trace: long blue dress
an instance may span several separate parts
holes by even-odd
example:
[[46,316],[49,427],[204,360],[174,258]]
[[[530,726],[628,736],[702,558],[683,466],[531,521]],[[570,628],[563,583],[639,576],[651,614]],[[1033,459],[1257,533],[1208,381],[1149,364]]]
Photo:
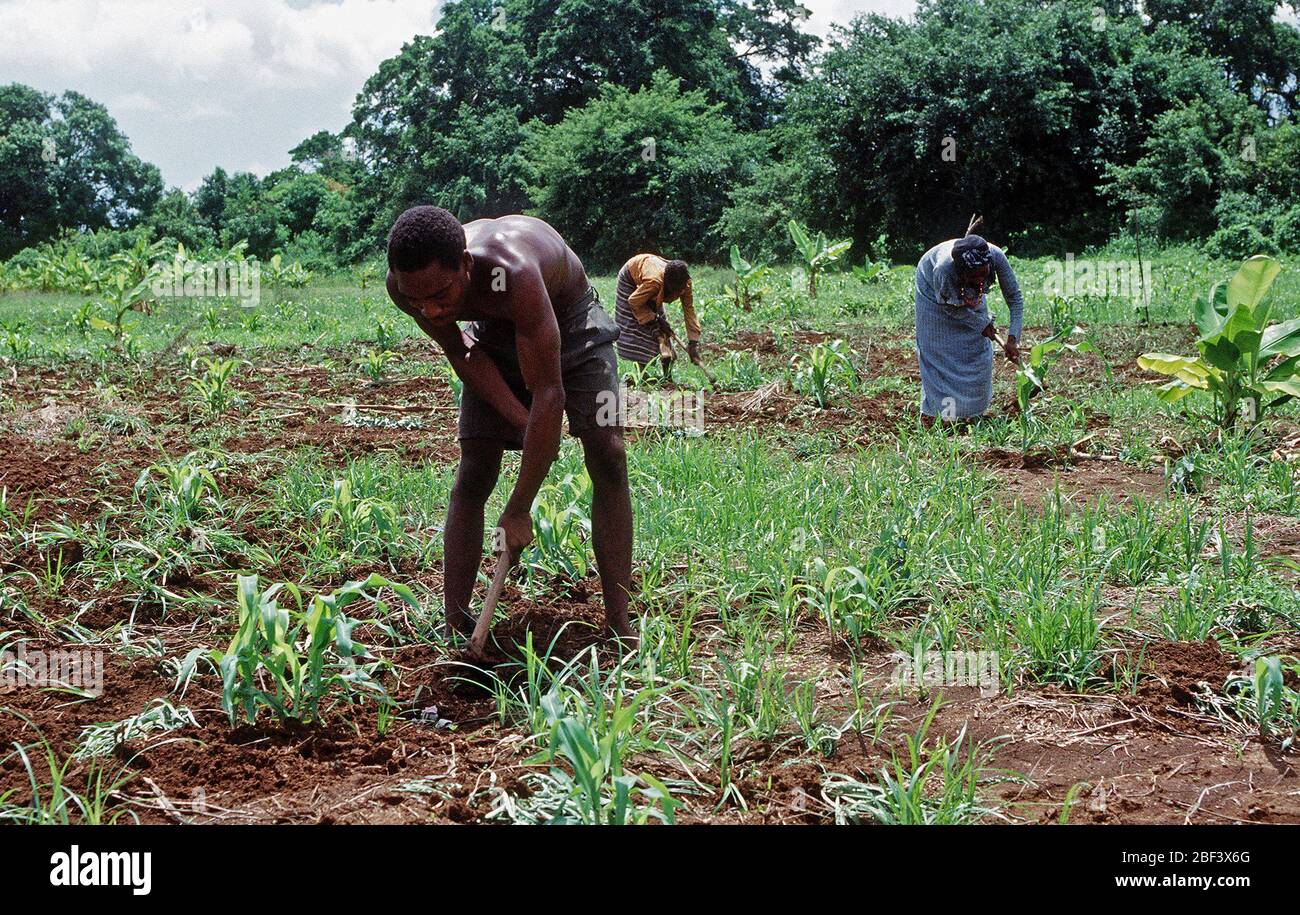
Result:
[[[915,276],[915,311],[917,348],[922,384],[922,414],[952,419],[982,415],[991,402],[993,359],[992,342],[981,333],[990,321],[986,295],[976,307],[964,307],[956,286],[954,264],[951,252],[955,239],[934,246],[920,259]],[[1004,252],[990,243],[991,266],[1010,313],[1009,334],[1020,340],[1022,327],[1023,299],[1015,275]]]

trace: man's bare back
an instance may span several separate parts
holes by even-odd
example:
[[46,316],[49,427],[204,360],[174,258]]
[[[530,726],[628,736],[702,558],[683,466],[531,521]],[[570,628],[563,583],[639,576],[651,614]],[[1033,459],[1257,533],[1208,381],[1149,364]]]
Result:
[[493,219],[476,220],[465,225],[466,246],[475,261],[472,282],[465,301],[466,312],[460,320],[514,319],[515,296],[511,295],[514,275],[524,269],[538,272],[553,307],[562,307],[584,295],[590,284],[580,260],[555,229],[543,221],[528,216],[512,215]]

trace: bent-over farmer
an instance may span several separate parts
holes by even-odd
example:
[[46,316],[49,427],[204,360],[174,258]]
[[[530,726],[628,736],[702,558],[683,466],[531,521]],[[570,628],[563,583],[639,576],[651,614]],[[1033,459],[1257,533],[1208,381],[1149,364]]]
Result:
[[1019,363],[1018,341],[1022,330],[1023,301],[1016,277],[1004,252],[978,235],[970,235],[941,243],[926,252],[918,264],[915,279],[916,338],[922,385],[922,423],[929,427],[937,417],[949,421],[981,416],[991,402],[993,361],[992,341],[996,334],[986,299],[990,285],[996,281],[1009,308],[1010,322],[1004,350],[1007,359]]
[[458,428],[460,461],[451,493],[444,535],[444,601],[448,627],[467,634],[475,624],[468,607],[482,556],[485,504],[496,485],[504,449],[522,450],[520,472],[499,521],[499,533],[513,562],[534,537],[530,507],[559,451],[562,415],[567,414],[570,434],[580,439],[592,485],[592,540],[604,597],[607,625],[620,637],[634,639],[628,616],[633,524],[623,431],[618,425],[598,423],[597,416],[620,415],[608,409],[609,398],[620,396],[614,345],[620,331],[601,306],[580,260],[553,227],[538,219],[516,215],[461,224],[450,212],[434,206],[417,206],[400,215],[389,233],[387,290],[394,303],[436,341],[463,383]]
[[617,351],[621,357],[644,366],[656,358],[661,359],[665,378],[670,376],[674,352],[671,346],[672,328],[666,319],[664,303],[680,299],[688,339],[688,355],[692,362],[698,362],[701,327],[694,308],[692,283],[687,264],[680,260],[669,260],[651,253],[642,253],[630,258],[619,271],[616,292],[616,318],[620,332]]

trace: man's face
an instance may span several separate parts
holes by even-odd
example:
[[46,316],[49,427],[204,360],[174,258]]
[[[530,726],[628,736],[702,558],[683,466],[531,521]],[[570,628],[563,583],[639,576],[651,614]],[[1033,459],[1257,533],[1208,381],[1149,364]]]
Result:
[[990,274],[990,267],[986,265],[975,269],[958,272],[957,277],[958,292],[964,305],[968,307],[976,307],[988,290]]
[[397,281],[398,290],[431,324],[442,327],[455,323],[459,318],[464,300],[470,285],[470,271],[472,260],[468,252],[464,252],[460,265],[456,268],[449,268],[436,260],[427,266],[415,271],[394,271]]

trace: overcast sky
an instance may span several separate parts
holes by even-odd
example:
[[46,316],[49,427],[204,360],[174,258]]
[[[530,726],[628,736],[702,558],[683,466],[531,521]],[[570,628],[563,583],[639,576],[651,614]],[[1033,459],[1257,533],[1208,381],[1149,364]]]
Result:
[[[106,105],[140,156],[160,167],[166,183],[191,189],[216,165],[263,174],[289,163],[288,150],[318,129],[340,130],[350,119],[351,103],[365,80],[415,34],[431,34],[440,3],[430,0],[0,0],[0,84],[18,81],[54,94],[70,88]],[[803,0],[814,13],[810,28],[820,34],[864,10],[905,16],[915,8],[914,0]]]

